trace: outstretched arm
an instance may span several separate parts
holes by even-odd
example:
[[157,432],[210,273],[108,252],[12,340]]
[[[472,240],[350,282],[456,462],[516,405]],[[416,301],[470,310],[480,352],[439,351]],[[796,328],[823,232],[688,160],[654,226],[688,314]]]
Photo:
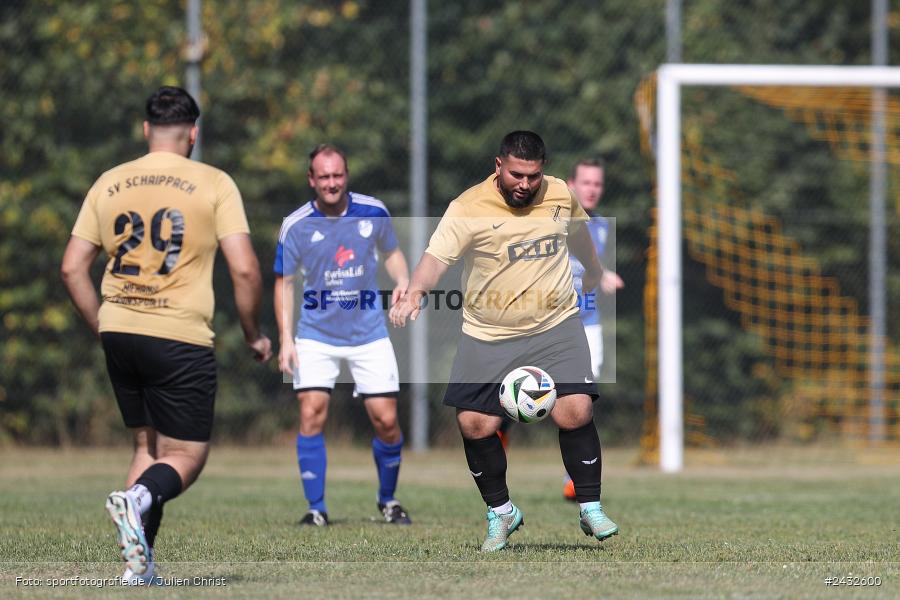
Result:
[[448,269],[447,265],[425,251],[414,271],[407,292],[391,309],[389,315],[391,323],[396,327],[404,327],[408,318],[415,321],[419,314],[420,310],[419,302],[433,288]]

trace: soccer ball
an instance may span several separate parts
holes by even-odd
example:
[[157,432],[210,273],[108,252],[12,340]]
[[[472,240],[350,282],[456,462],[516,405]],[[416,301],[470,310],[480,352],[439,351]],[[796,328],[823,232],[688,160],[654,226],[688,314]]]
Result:
[[528,423],[534,423],[542,420],[549,415],[555,404],[557,396],[554,381],[544,370],[533,366],[523,366],[513,370],[505,376],[501,384],[499,394],[500,405],[512,420]]

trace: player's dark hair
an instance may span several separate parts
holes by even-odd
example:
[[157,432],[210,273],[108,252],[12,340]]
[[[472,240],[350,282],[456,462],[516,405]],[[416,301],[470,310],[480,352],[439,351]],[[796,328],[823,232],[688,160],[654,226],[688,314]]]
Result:
[[594,167],[602,169],[605,169],[605,160],[599,157],[594,157],[590,158],[586,158],[578,161],[573,167],[570,176],[570,180],[574,180],[576,178],[579,167]]
[[147,99],[146,106],[146,119],[152,125],[194,124],[200,116],[200,111],[196,102],[187,91],[181,88],[172,86],[162,86]]
[[546,162],[546,150],[544,142],[539,135],[531,131],[520,130],[509,133],[503,138],[500,147],[499,156],[502,157],[512,156],[524,160]]
[[309,172],[312,173],[312,162],[317,156],[323,153],[334,153],[339,155],[343,159],[345,170],[348,170],[348,165],[345,153],[335,145],[328,143],[323,143],[316,146],[309,154]]

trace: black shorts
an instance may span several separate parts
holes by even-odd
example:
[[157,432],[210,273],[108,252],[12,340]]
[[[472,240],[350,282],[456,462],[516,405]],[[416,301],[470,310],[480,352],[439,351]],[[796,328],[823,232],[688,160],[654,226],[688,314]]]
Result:
[[164,435],[175,439],[189,441],[209,441],[212,428],[214,403],[217,386],[217,368],[213,348],[165,339],[128,333],[106,332],[101,335],[109,375],[125,425],[131,428],[149,426]]
[[598,397],[592,374],[589,345],[580,318],[576,315],[548,330],[540,333],[501,341],[487,342],[462,334],[443,401],[445,405],[501,416],[505,414],[499,403],[499,389],[502,380],[507,373],[519,366],[536,366],[545,370],[554,380],[558,397],[574,394],[588,394],[594,402]]

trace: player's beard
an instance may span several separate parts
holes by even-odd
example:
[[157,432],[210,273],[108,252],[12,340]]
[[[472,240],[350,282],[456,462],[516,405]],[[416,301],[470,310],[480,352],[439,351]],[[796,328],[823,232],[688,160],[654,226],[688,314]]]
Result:
[[513,190],[508,190],[498,183],[498,187],[507,205],[512,208],[519,209],[529,206],[533,201],[536,195],[537,191],[530,192],[525,198],[517,198],[515,195]]

